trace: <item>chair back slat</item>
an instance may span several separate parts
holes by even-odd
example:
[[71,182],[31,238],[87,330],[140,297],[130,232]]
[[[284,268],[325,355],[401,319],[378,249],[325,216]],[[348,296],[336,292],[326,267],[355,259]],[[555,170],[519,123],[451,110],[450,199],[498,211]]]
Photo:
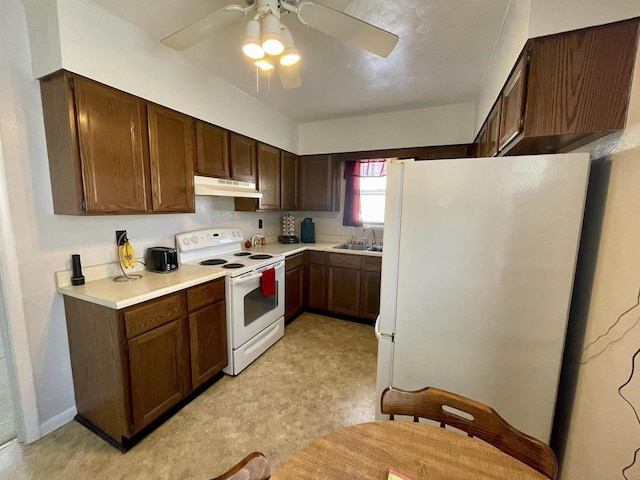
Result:
[[406,391],[389,387],[383,393],[381,399],[381,410],[383,414],[389,414],[392,421],[396,414],[423,418],[439,422],[441,427],[448,425],[465,432],[471,437],[476,437],[496,447],[505,453],[528,465],[552,480],[556,479],[558,470],[557,461],[553,452],[546,444],[516,429],[506,421],[491,407],[459,395],[432,387],[416,391]]

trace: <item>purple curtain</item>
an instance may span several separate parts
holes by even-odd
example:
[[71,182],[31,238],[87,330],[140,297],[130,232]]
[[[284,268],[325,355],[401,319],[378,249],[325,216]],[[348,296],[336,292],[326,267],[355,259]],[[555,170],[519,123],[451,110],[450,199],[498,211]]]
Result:
[[343,217],[343,225],[361,227],[362,223],[360,203],[360,181],[359,170],[360,166],[358,161],[346,161],[344,176],[346,182],[345,201]]
[[360,201],[360,177],[377,177],[386,176],[386,159],[369,159],[371,160],[347,161],[345,167],[344,177],[346,181],[345,204],[343,216],[343,225],[360,227],[363,226],[362,219]]

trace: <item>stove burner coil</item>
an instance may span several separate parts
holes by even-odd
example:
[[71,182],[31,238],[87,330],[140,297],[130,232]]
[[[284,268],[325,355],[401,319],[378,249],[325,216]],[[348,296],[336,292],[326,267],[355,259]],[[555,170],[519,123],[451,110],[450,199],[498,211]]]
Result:
[[209,266],[226,264],[227,262],[226,260],[222,259],[208,259],[200,262],[200,266],[201,265]]
[[235,253],[234,256],[238,256],[240,257],[252,255],[251,254],[250,252],[237,252],[239,253]]
[[228,263],[224,265],[223,264],[222,268],[235,269],[244,267],[244,265],[240,263]]
[[256,255],[252,255],[248,258],[250,259],[255,260],[264,260],[272,258],[274,256],[267,254],[257,254]]

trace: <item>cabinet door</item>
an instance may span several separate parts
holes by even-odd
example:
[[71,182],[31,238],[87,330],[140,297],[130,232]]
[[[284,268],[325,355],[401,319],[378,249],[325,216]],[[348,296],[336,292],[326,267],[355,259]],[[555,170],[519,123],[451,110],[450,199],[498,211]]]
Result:
[[334,191],[334,182],[333,161],[331,155],[314,155],[302,157],[300,168],[300,209],[307,211],[333,211],[334,203],[333,195]]
[[149,139],[152,192],[152,204],[154,212],[182,212],[191,213],[195,212],[194,179],[195,133],[193,127],[193,121],[190,117],[156,105],[148,104],[148,117]]
[[128,341],[128,354],[130,375],[132,416],[135,433],[157,418],[185,397],[189,388],[189,369],[186,357],[186,350],[184,328],[184,319],[179,319],[140,335]]
[[285,273],[285,320],[288,321],[295,317],[298,313],[302,311],[304,307],[304,267],[301,265],[290,270]]
[[502,102],[502,98],[500,96],[488,116],[486,124],[486,149],[485,156],[491,157],[497,155],[499,147],[499,143],[500,133],[499,129],[500,125],[500,115]]
[[298,195],[298,188],[299,166],[300,161],[298,156],[287,152],[282,152],[281,161],[281,210],[299,210]]
[[197,154],[196,173],[199,175],[209,176],[219,178],[230,178],[229,155],[229,134],[227,130],[205,122],[198,120],[196,122]]
[[77,126],[84,193],[84,210],[89,213],[124,213],[145,212],[148,207],[148,162],[145,148],[147,141],[145,103],[140,99],[80,77],[72,77],[77,116]]
[[280,210],[280,150],[265,144],[259,143],[257,147],[258,180],[257,184],[258,190],[264,195],[258,201],[259,209],[264,210]]
[[311,262],[308,267],[308,307],[321,310],[326,310],[327,306],[327,298],[326,291],[327,287],[326,276],[326,265],[312,264]]
[[197,387],[221,371],[228,363],[225,302],[223,301],[201,309],[189,315],[189,323],[191,355],[192,389]]
[[524,107],[526,76],[526,68],[528,55],[525,51],[507,81],[502,93],[502,104],[500,118],[500,132],[499,147],[501,150],[505,146],[522,131],[524,116]]
[[375,320],[379,314],[381,274],[378,272],[364,271],[362,279],[362,293],[360,309],[360,317],[371,320]]
[[231,178],[240,181],[256,182],[256,144],[255,140],[234,133],[230,133],[230,142]]
[[360,305],[361,283],[362,273],[360,269],[356,270],[354,269],[331,266],[328,269],[328,310],[331,312],[357,317],[360,313]]

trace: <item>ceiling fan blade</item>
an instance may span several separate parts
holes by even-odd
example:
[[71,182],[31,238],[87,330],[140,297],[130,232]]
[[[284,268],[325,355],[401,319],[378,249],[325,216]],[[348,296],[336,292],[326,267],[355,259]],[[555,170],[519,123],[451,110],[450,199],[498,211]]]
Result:
[[277,68],[280,79],[281,84],[284,89],[293,89],[298,88],[302,86],[302,81],[300,73],[298,64],[290,66],[283,66],[277,63]]
[[313,1],[314,2],[303,6],[299,15],[303,21],[308,23],[308,26],[312,28],[335,37],[342,41],[353,45],[385,58],[391,53],[400,38],[394,34],[344,13]]
[[231,9],[224,7],[175,32],[161,40],[162,44],[179,51],[183,51],[205,39],[211,33],[222,30],[241,20],[246,14],[242,11],[238,9]]

